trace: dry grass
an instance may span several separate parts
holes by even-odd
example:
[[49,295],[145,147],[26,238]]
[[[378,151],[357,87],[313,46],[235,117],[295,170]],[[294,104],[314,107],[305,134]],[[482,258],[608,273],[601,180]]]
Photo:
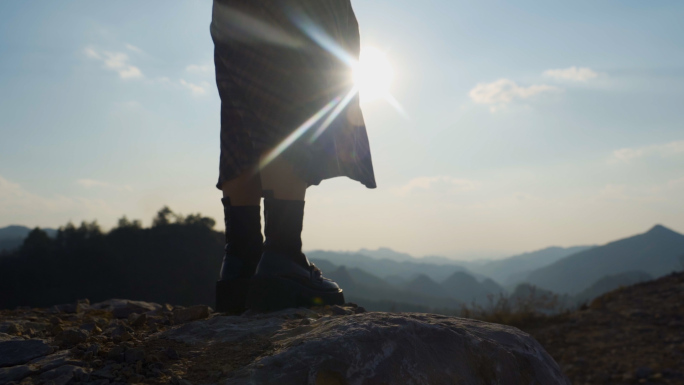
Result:
[[474,319],[517,327],[522,330],[529,330],[564,319],[571,310],[564,305],[564,301],[559,300],[558,295],[550,295],[542,293],[537,293],[536,288],[532,287],[527,297],[507,296],[502,293],[496,296],[489,294],[488,299],[488,304],[483,306],[474,302],[469,305],[463,304],[460,309],[441,311],[439,313],[458,316],[464,318]]

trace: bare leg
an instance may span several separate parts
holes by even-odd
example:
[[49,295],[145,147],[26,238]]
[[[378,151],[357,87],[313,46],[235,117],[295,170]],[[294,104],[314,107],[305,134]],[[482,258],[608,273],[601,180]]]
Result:
[[237,177],[223,183],[222,188],[224,198],[225,197],[229,197],[232,206],[259,206],[261,202],[262,191],[260,175],[252,170],[247,170]]
[[291,164],[281,158],[276,158],[261,170],[261,185],[264,190],[272,190],[274,199],[300,201],[304,200],[307,187],[307,183],[300,178],[295,172]]

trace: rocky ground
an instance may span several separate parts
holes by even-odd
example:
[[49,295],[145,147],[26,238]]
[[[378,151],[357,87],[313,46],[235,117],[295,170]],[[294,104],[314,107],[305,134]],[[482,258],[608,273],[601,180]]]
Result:
[[563,376],[559,367],[536,341],[519,329],[478,321],[432,314],[367,312],[354,304],[310,309],[290,309],[276,313],[229,316],[215,313],[207,306],[180,307],[125,300],[111,300],[94,304],[86,301],[44,309],[24,308],[0,311],[0,384],[50,384],[85,383],[101,385],[131,383],[162,384],[331,384],[401,384],[494,383],[516,385],[521,383],[566,385],[570,382]]
[[525,330],[535,337],[554,358],[574,384],[684,384],[684,273],[675,273],[659,279],[623,288],[606,294],[593,301],[588,307],[558,318],[550,325],[535,329]]
[[[310,309],[294,309],[268,314],[245,314],[239,317],[216,314],[207,306],[184,307],[125,300],[113,300],[92,304],[86,300],[45,309],[22,308],[0,311],[0,384],[48,384],[87,383],[104,385],[121,383],[184,384],[310,383],[315,384],[388,383],[451,383],[455,377],[465,383],[511,383],[567,384],[560,370],[575,384],[684,384],[684,272],[621,289],[601,296],[584,309],[550,319],[545,325],[526,329],[537,341],[515,328],[472,320],[428,314],[406,313],[369,313],[354,304]],[[551,361],[544,348],[560,366]]]

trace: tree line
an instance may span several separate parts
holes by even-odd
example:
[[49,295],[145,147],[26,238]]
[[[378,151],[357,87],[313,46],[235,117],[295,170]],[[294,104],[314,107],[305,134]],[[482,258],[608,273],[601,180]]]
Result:
[[197,214],[182,216],[165,207],[154,216],[151,227],[145,229],[139,220],[119,219],[117,227],[108,232],[103,232],[97,222],[82,222],[79,227],[71,223],[59,228],[55,238],[50,238],[45,232],[38,228],[31,231],[20,248],[0,257],[0,308],[14,308],[18,306],[43,307],[88,298],[92,301],[99,301],[111,298],[122,298],[167,303],[177,305],[214,304],[214,285],[217,278],[223,254],[224,233],[213,230],[215,223],[214,219]]

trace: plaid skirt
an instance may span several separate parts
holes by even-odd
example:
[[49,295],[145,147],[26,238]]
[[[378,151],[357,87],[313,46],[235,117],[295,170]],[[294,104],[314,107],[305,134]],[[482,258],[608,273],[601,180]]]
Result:
[[352,91],[351,63],[358,58],[360,47],[358,25],[349,0],[214,0],[211,31],[215,47],[216,80],[221,100],[221,149],[218,188],[225,182],[258,165],[261,156],[282,157],[291,163],[298,175],[310,185],[316,185],[328,178],[346,176],[370,188],[376,187],[367,133],[357,94]]

